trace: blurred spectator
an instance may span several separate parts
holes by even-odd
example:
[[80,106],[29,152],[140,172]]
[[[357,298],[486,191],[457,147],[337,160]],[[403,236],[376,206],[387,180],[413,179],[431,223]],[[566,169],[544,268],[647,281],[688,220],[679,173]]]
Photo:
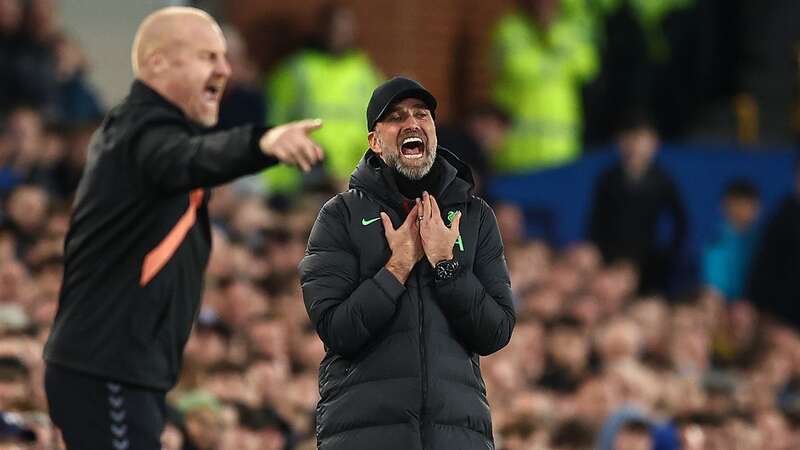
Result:
[[182,414],[175,409],[170,405],[166,405],[166,415],[165,426],[161,438],[162,450],[183,450],[185,439],[185,425]]
[[29,387],[27,381],[30,376],[30,370],[26,365],[24,361],[17,357],[11,356],[4,356],[0,358],[0,411],[14,410],[24,406],[30,395]]
[[241,432],[251,435],[253,440],[258,443],[258,448],[262,450],[283,450],[291,446],[291,431],[288,424],[273,411],[268,409],[261,409],[255,410],[245,408],[241,410],[240,422],[242,426]]
[[539,385],[543,388],[561,392],[575,392],[589,372],[589,342],[579,322],[572,318],[564,317],[550,323],[546,329],[547,363],[545,371],[539,380]]
[[22,0],[0,0],[0,113],[4,113],[9,106],[19,102],[19,89],[20,79],[16,57],[19,50],[19,41],[21,37],[23,21],[23,7]]
[[543,443],[543,427],[537,426],[533,418],[526,415],[521,415],[518,419],[507,424],[503,428],[501,432],[504,437],[500,450],[522,450],[534,448],[539,448]]
[[493,88],[494,101],[511,115],[512,123],[511,129],[493,160],[495,168],[500,173],[529,171],[570,161],[580,154],[582,121],[581,102],[581,85],[593,76],[598,63],[595,44],[583,24],[567,12],[570,2],[559,0],[518,0],[517,10],[502,18],[493,33],[495,78]]
[[220,320],[213,311],[207,309],[203,309],[198,316],[197,322],[184,351],[185,357],[189,363],[198,365],[205,368],[209,368],[224,361],[229,349],[230,342],[232,331],[228,325]]
[[652,450],[654,443],[650,431],[650,425],[646,421],[634,420],[625,423],[619,430],[614,440],[612,450]]
[[274,317],[267,317],[255,319],[250,323],[246,331],[251,347],[251,354],[256,357],[262,357],[269,360],[288,360],[289,357],[288,352],[290,348],[287,341],[288,337],[288,330],[285,322]]
[[513,203],[497,202],[494,207],[494,209],[503,242],[506,247],[513,248],[523,244],[526,239],[525,219],[524,214],[521,208]]
[[71,124],[78,124],[99,119],[102,115],[102,110],[96,95],[85,79],[88,63],[82,50],[73,39],[62,31],[56,0],[32,0],[24,2],[17,0],[1,0],[0,5],[0,68],[0,112],[5,112],[15,106],[25,104],[35,108],[48,119]]
[[31,0],[23,3],[24,7],[22,27],[20,36],[16,43],[14,66],[17,83],[15,87],[16,97],[13,104],[26,103],[41,109],[46,116],[53,117],[57,115],[57,98],[58,92],[57,67],[58,63],[54,44],[61,30],[59,21],[56,0]]
[[59,125],[55,122],[46,123],[41,111],[29,105],[17,105],[9,111],[4,129],[0,131],[0,197],[5,196],[12,188],[21,183],[36,184],[61,199],[68,197],[75,189],[77,182],[76,178],[82,168],[86,158],[80,157],[85,151],[85,146],[80,153],[74,151],[74,143],[79,142],[80,132],[87,132],[86,125],[70,127],[70,133],[66,132],[67,127]]
[[[367,103],[373,90],[383,78],[365,53],[356,47],[357,31],[356,19],[352,10],[336,2],[329,2],[318,11],[316,29],[319,33],[306,49],[289,58],[270,75],[267,85],[269,102],[269,123],[280,123],[310,117],[323,119],[325,126],[312,135],[325,151],[324,171],[327,176],[338,182],[346,181],[368,147],[363,126]],[[282,167],[269,169],[265,173],[270,191],[296,190],[300,183],[299,171]]]
[[256,124],[260,125],[266,123],[266,101],[263,90],[258,84],[258,77],[257,68],[251,57],[245,40],[236,28],[226,25],[222,27],[227,43],[228,49],[227,57],[231,68],[231,75],[228,81],[221,101],[219,118],[216,129],[224,130],[237,126],[249,124]]
[[594,441],[594,430],[588,424],[575,420],[572,420],[564,422],[556,428],[551,438],[551,442],[550,447],[554,450],[583,450],[591,448]]
[[723,214],[723,221],[716,237],[705,245],[702,256],[703,282],[720,292],[728,302],[732,302],[743,297],[753,251],[756,245],[757,235],[756,223],[759,215],[760,202],[757,188],[749,180],[737,179],[728,184],[723,194],[721,207]]
[[452,151],[471,168],[476,188],[476,192],[481,193],[485,187],[485,183],[491,173],[490,160],[493,154],[498,151],[510,128],[510,117],[501,109],[493,105],[487,104],[476,108],[470,112],[462,123],[451,124],[437,127],[437,136],[440,145]]
[[[686,237],[686,218],[681,198],[671,178],[654,160],[659,144],[658,135],[651,122],[643,116],[631,116],[621,129],[617,139],[621,161],[600,175],[593,188],[594,196],[589,221],[588,237],[598,246],[606,261],[629,260],[636,264],[641,273],[639,292],[661,292],[668,287],[669,270],[676,265]],[[663,243],[662,232],[665,218],[671,222],[671,235],[669,241]]]
[[800,330],[800,311],[796,303],[800,296],[800,279],[797,275],[798,260],[800,262],[800,161],[794,166],[795,176],[794,192],[786,196],[779,208],[769,220],[765,228],[753,262],[750,277],[749,296],[756,306],[778,319]]
[[765,143],[789,143],[792,136],[791,121],[788,115],[792,108],[792,99],[797,99],[797,92],[798,65],[790,63],[797,55],[800,32],[795,19],[800,13],[800,3],[793,0],[773,0],[766,4],[743,1],[738,2],[739,14],[736,18],[740,53],[737,68],[736,88],[747,96],[755,106],[756,122],[756,139]]
[[600,359],[606,367],[612,367],[616,365],[629,364],[635,363],[641,353],[643,346],[643,339],[639,328],[634,321],[624,317],[612,318],[597,330],[596,343],[598,355]]
[[26,257],[28,250],[32,249],[40,238],[46,224],[50,199],[45,191],[36,186],[28,185],[23,185],[14,190],[9,196],[5,203],[5,214],[2,218],[1,227],[12,232],[16,239],[16,256],[22,260]]
[[55,103],[57,120],[62,123],[74,126],[99,122],[103,117],[104,111],[96,94],[86,78],[89,67],[88,61],[82,49],[72,37],[64,33],[60,33],[52,42],[56,63],[55,72],[57,83],[57,90]]
[[46,178],[47,173],[41,173],[39,165],[45,142],[45,125],[41,112],[30,106],[17,106],[9,111],[5,129],[6,148],[4,161],[1,161],[5,189],[0,195],[7,194],[10,189],[21,183],[29,182],[42,181]]
[[[725,65],[726,52],[736,51],[728,40],[721,49],[713,46],[720,45],[714,39],[724,32],[713,27],[715,18],[712,13],[717,7],[712,1],[680,0],[611,0],[586,3],[601,47],[601,68],[595,81],[590,84],[586,93],[586,114],[587,138],[591,143],[602,144],[613,138],[613,123],[619,119],[619,112],[634,109],[648,109],[653,111],[655,126],[669,139],[673,139],[693,125],[692,120],[701,100],[717,100],[714,96],[724,88],[708,84],[706,77],[714,70],[715,82],[726,76],[732,77],[733,68]],[[697,25],[698,9],[703,11],[710,27],[704,30]],[[714,58],[728,73],[710,64],[697,64],[703,58]],[[727,10],[735,9],[730,2],[723,2]],[[695,8],[698,3],[703,3],[703,8]],[[696,44],[703,38],[703,45]]]
[[765,327],[757,312],[751,303],[744,301],[739,301],[729,306],[728,313],[716,331],[713,337],[713,348],[716,367],[724,368],[724,367],[747,368],[753,366],[758,356],[765,351]]
[[99,121],[68,125],[63,130],[63,155],[53,170],[53,179],[50,184],[57,196],[63,199],[69,199],[76,190],[86,162],[88,144],[91,137],[99,125]]
[[177,401],[177,408],[185,417],[186,439],[182,450],[215,450],[220,442],[224,427],[220,404],[214,396],[206,392],[196,391],[184,395]]
[[14,153],[12,152],[11,137],[7,130],[7,124],[4,120],[0,119],[0,198],[8,193],[14,186],[20,182],[20,178],[13,169],[12,164],[14,157]]
[[607,418],[598,436],[595,448],[598,450],[631,450],[651,447],[625,447],[625,445],[638,444],[638,441],[644,440],[643,434],[647,434],[648,441],[651,424],[644,412],[639,408],[628,405],[616,411]]

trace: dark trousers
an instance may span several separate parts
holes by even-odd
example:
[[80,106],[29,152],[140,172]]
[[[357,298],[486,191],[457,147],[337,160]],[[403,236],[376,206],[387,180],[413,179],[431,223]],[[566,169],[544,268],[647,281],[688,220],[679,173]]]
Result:
[[160,436],[164,426],[165,404],[165,392],[140,387],[108,380],[79,372],[56,365],[48,364],[45,373],[45,388],[49,405],[50,416],[54,423],[61,431],[67,450],[161,450]]

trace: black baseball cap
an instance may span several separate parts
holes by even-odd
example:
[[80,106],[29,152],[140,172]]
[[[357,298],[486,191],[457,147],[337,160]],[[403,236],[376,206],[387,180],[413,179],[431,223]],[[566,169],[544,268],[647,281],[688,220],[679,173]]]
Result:
[[401,100],[408,98],[416,98],[421,100],[427,105],[431,115],[435,117],[435,110],[437,106],[437,102],[433,95],[418,82],[401,76],[397,76],[380,85],[374,90],[368,105],[366,114],[368,131],[373,131],[375,125],[387,111],[391,105]]

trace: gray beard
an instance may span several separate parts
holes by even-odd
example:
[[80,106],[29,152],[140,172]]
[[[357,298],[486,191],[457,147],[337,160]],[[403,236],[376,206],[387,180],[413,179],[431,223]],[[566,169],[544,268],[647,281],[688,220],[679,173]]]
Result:
[[[397,153],[385,155],[384,162],[391,168],[392,168],[405,177],[411,180],[417,181],[421,179],[429,173],[435,160],[436,154],[436,148],[434,147],[430,152],[426,152],[425,161],[424,165],[416,167],[409,167],[403,164],[401,158],[399,148]],[[384,147],[382,142],[380,147]]]

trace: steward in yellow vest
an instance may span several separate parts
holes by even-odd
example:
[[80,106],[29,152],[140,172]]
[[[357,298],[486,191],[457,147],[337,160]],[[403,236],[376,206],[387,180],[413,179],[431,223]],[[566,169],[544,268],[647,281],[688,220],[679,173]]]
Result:
[[[325,126],[313,133],[313,138],[325,151],[326,158],[324,164],[326,175],[336,181],[347,180],[368,146],[363,130],[366,105],[374,88],[382,81],[382,77],[364,52],[353,48],[355,22],[350,10],[339,6],[322,12],[323,38],[319,49],[304,50],[290,58],[277,68],[267,81],[267,96],[270,100],[268,123],[283,123],[292,118],[313,117],[322,119]],[[288,167],[278,167],[264,171],[264,178],[270,192],[289,192],[298,190],[303,182],[299,170]]]
[[500,149],[496,152],[493,163],[497,172],[502,173],[530,171],[567,162],[579,155],[582,123],[581,86],[596,73],[598,63],[597,50],[592,38],[594,30],[576,15],[563,13],[558,0],[536,3],[526,11],[520,10],[502,18],[496,28],[493,39],[495,77],[493,91],[494,101],[512,116],[512,127]]

